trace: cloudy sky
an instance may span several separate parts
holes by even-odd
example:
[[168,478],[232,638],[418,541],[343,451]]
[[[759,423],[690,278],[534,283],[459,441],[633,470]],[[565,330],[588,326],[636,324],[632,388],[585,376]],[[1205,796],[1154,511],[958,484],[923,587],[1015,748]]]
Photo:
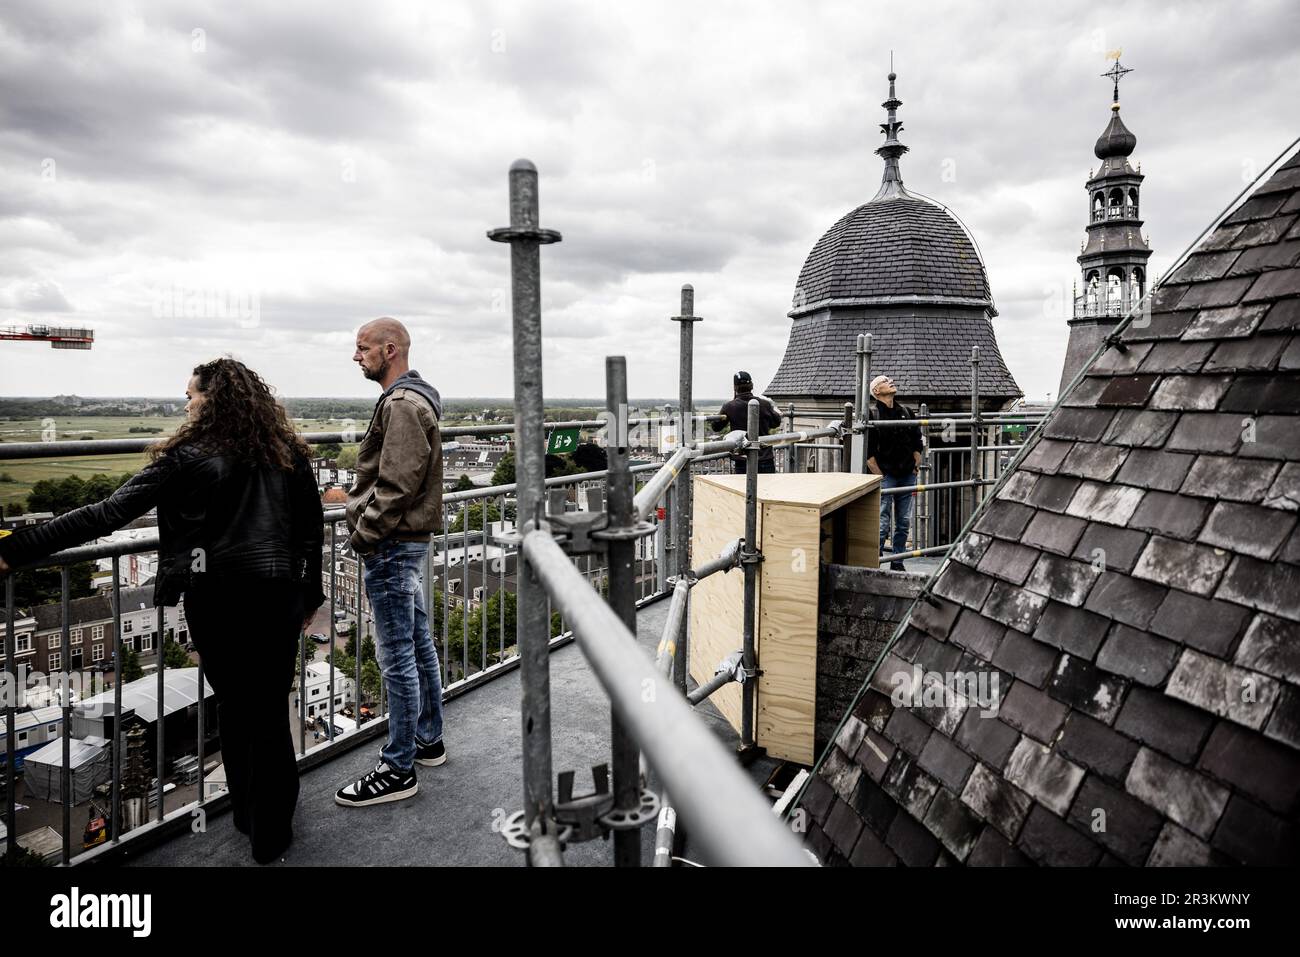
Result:
[[45,344],[0,342],[0,395],[179,395],[194,363],[227,352],[251,363],[286,395],[373,395],[350,361],[355,326],[384,313],[406,320],[417,340],[412,362],[448,396],[510,395],[508,250],[483,234],[507,222],[506,169],[516,157],[529,156],[541,170],[542,225],[563,231],[564,243],[543,249],[546,394],[553,397],[603,395],[603,355],[627,354],[633,396],[676,396],[678,288],[687,281],[697,288],[697,396],[724,395],[738,366],[765,384],[784,353],[793,285],[808,249],[838,217],[875,194],[890,50],[899,76],[905,184],[954,208],[981,245],[1000,315],[994,324],[1007,364],[1032,399],[1056,389],[1067,336],[1065,310],[1088,205],[1083,187],[1109,107],[1106,52],[1118,47],[1134,72],[1121,85],[1124,118],[1137,137],[1153,271],[1160,272],[1298,132],[1300,6],[1287,0],[1157,3],[478,3],[92,3],[7,0],[0,12],[0,325],[38,323],[93,326],[93,351],[55,351]]

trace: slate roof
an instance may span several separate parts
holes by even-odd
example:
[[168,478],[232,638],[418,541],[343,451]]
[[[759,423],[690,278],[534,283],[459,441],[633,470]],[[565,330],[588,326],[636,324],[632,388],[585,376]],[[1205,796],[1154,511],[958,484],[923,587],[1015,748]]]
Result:
[[791,317],[833,304],[897,296],[914,296],[929,302],[958,300],[965,304],[993,308],[985,269],[968,235],[952,216],[936,204],[910,195],[869,202],[847,213],[826,232],[811,250],[798,277]]
[[858,333],[873,333],[873,374],[888,374],[895,380],[902,398],[914,402],[920,397],[945,396],[958,397],[969,406],[971,345],[981,346],[980,391],[983,397],[1006,400],[1022,394],[1002,359],[990,321],[982,314],[963,317],[883,314],[850,317],[826,312],[796,320],[780,366],[764,393],[774,397],[832,396],[850,399],[855,395],[856,343]]
[[[935,579],[932,600],[918,602],[869,688],[860,695],[801,802],[811,815],[809,844],[832,864],[1295,864],[1300,813],[1300,243],[1300,157],[1298,152],[1223,223],[1157,291],[1150,323],[1130,325],[1058,409]],[[893,706],[891,677],[915,664],[929,671],[966,671],[998,678],[998,692],[940,700],[929,707]]]

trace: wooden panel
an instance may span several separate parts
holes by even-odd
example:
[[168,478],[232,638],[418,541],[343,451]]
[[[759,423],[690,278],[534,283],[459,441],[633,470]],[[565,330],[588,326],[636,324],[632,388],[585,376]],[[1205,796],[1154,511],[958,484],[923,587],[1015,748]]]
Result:
[[871,489],[870,493],[855,500],[845,507],[847,514],[847,534],[846,563],[853,566],[879,568],[880,493],[878,486]]
[[[759,498],[762,502],[816,507],[829,511],[867,492],[880,482],[880,476],[836,472],[818,473],[765,474],[758,477]],[[696,480],[729,489],[743,497],[746,477],[742,475],[701,476]]]
[[[715,574],[697,584],[691,592],[688,670],[694,680],[701,685],[711,679],[719,661],[742,647],[743,597],[743,576],[739,568],[724,574]],[[693,512],[692,557],[697,565],[715,556],[729,543],[745,533],[743,484],[739,494],[713,481],[714,476],[698,476],[693,479]],[[718,690],[709,699],[739,733],[742,711],[740,685],[731,683]],[[762,512],[760,508],[759,520],[761,536]]]
[[817,638],[818,576],[820,564],[820,509],[765,502],[760,542],[765,561],[760,566],[760,594],[758,646],[759,666],[763,673],[758,685],[756,717],[756,740],[772,757],[813,764]]

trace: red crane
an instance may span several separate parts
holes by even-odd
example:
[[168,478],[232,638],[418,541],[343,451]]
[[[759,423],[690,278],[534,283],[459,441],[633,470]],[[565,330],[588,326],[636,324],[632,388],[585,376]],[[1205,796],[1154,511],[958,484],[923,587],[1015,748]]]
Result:
[[27,341],[48,341],[54,349],[78,349],[87,350],[93,347],[94,330],[86,328],[60,327],[32,324],[24,326],[0,326],[0,340]]

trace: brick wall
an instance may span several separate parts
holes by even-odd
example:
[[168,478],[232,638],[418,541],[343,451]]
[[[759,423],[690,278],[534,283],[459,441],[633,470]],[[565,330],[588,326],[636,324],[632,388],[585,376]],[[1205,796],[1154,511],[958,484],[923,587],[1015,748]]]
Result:
[[926,575],[829,564],[821,570],[820,583],[815,731],[815,752],[821,754],[875,661],[920,591]]

